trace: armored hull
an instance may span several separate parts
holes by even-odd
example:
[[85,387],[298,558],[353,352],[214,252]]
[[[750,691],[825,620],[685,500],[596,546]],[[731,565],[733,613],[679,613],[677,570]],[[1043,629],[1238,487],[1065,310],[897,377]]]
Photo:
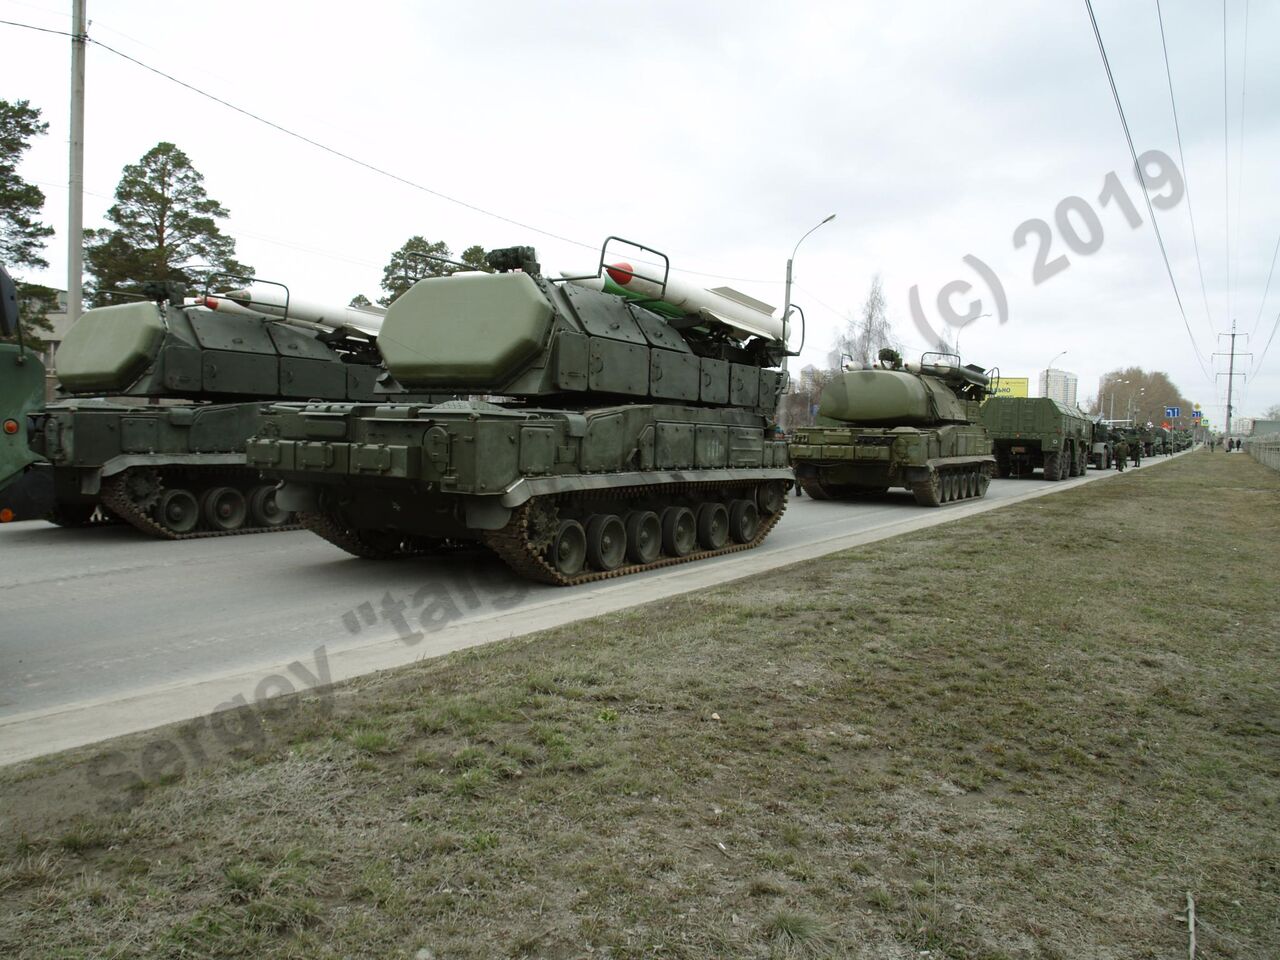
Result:
[[423,280],[391,306],[378,341],[389,370],[405,386],[503,398],[499,403],[473,399],[437,404],[275,404],[247,448],[249,465],[284,481],[277,501],[316,533],[358,557],[381,558],[438,552],[468,543],[486,545],[520,575],[556,585],[577,584],[746,549],[759,544],[781,517],[792,480],[785,443],[770,438],[769,428],[779,386],[780,343],[728,328],[717,319],[690,314],[674,321],[622,296],[544,279],[528,247],[491,253],[499,272]]
[[986,392],[988,379],[977,369],[937,363],[904,366],[891,351],[878,369],[845,372],[824,390],[819,410],[820,424],[797,430],[789,451],[801,489],[815,499],[855,499],[884,492],[893,487],[909,488],[920,505],[931,506],[985,496],[994,464],[990,440],[982,426],[976,423],[978,400]]

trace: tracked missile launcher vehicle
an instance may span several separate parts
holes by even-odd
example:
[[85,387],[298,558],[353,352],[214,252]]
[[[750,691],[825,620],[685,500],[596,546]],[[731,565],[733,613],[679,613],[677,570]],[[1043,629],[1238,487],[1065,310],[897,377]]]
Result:
[[980,404],[990,391],[991,377],[976,366],[961,366],[958,356],[927,352],[918,363],[904,364],[895,350],[883,350],[876,368],[844,371],[823,389],[816,425],[798,429],[789,450],[799,485],[812,499],[852,499],[882,493],[895,486],[910,489],[919,505],[930,506],[984,496],[995,464],[989,438],[978,421]]
[[[45,405],[39,364],[28,352],[20,382],[7,373],[0,393],[6,436],[0,462],[0,488],[25,470],[42,471],[51,479],[53,504],[47,518],[63,526],[125,521],[152,535],[170,539],[278,530],[294,519],[276,504],[274,486],[245,465],[244,442],[257,430],[264,401],[290,397],[359,400],[377,397],[384,371],[371,336],[338,323],[307,322],[288,317],[287,306],[274,317],[217,297],[186,304],[179,284],[147,284],[152,299],[90,309],[70,329],[55,355],[61,398]],[[369,313],[369,330],[382,318]],[[0,491],[0,518],[6,508]]]
[[678,304],[662,298],[669,285],[665,267],[647,274],[649,296],[627,296],[605,290],[605,274],[625,283],[645,275],[626,264],[605,267],[608,240],[595,275],[553,280],[543,275],[529,246],[492,251],[487,261],[496,271],[421,280],[389,307],[378,343],[389,371],[406,388],[463,394],[473,399],[441,403],[277,403],[246,448],[250,465],[284,482],[276,498],[311,530],[354,555],[375,558],[427,554],[467,543],[486,545],[522,577],[567,586],[758,546],[781,517],[792,478],[785,443],[771,439],[770,421],[782,383],[783,331],[771,308],[729,290],[695,291],[681,284]]
[[1035,468],[1042,468],[1044,480],[1056,481],[1084,474],[1093,449],[1093,423],[1085,414],[1075,408],[1048,398],[993,397],[983,405],[981,419],[993,440],[997,477],[1031,477]]

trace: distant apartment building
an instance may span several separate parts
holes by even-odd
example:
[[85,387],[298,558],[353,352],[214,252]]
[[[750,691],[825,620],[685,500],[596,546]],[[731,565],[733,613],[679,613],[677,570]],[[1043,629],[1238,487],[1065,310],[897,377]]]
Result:
[[1077,393],[1078,377],[1073,373],[1051,368],[1041,372],[1039,378],[1039,388],[1040,396],[1056,400],[1073,407],[1077,406]]

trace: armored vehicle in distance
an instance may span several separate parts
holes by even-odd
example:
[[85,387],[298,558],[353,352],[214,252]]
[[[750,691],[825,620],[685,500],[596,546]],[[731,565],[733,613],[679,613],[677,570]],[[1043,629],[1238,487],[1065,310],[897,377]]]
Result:
[[[64,526],[124,521],[150,534],[169,539],[277,530],[290,524],[293,518],[276,504],[274,487],[245,466],[244,443],[257,430],[263,401],[287,397],[351,400],[375,398],[383,372],[371,335],[345,326],[269,316],[237,303],[213,297],[185,304],[180,284],[149,284],[144,287],[152,298],[89,310],[71,327],[56,354],[56,372],[63,397],[46,405],[42,404],[43,377],[32,377],[25,392],[6,384],[2,395],[4,424],[17,423],[16,440],[0,462],[0,487],[26,468],[50,475],[54,501],[47,519]],[[371,313],[369,330],[382,318]]]
[[789,451],[800,487],[813,499],[852,499],[900,486],[910,489],[920,505],[931,506],[985,495],[995,464],[990,439],[978,420],[981,402],[989,395],[991,378],[977,366],[961,366],[959,356],[926,352],[919,363],[904,364],[896,350],[882,350],[876,368],[844,371],[823,389],[816,425],[797,429]]
[[1093,449],[1093,422],[1081,411],[1049,398],[993,397],[983,405],[981,420],[990,434],[994,447],[997,477],[1030,477],[1036,468],[1043,468],[1043,479],[1054,481],[1084,474]]
[[[358,557],[379,558],[430,553],[468,542],[486,545],[520,575],[555,585],[575,584],[756,547],[782,516],[791,481],[785,443],[771,439],[770,421],[783,380],[776,370],[786,352],[782,321],[772,318],[772,308],[729,290],[700,291],[669,278],[669,270],[606,264],[610,237],[594,275],[553,280],[543,275],[531,246],[491,251],[487,262],[497,272],[422,279],[390,306],[378,343],[390,373],[407,388],[489,397],[436,404],[276,403],[247,447],[249,465],[284,481],[276,499],[313,531]],[[606,290],[606,273],[613,282],[648,294],[628,296]]]

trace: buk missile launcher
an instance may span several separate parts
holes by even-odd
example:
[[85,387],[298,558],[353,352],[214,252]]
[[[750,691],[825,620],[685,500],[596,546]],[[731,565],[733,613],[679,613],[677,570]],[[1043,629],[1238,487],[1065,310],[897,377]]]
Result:
[[[671,278],[659,267],[652,296],[631,298],[602,289],[607,272],[641,275],[622,264],[606,268],[607,240],[595,274],[554,280],[543,275],[530,246],[491,251],[487,261],[494,270],[421,280],[390,306],[377,343],[391,374],[406,387],[473,397],[446,403],[276,403],[246,448],[250,465],[284,482],[276,498],[311,530],[354,555],[371,558],[425,554],[469,542],[485,545],[522,576],[557,585],[575,584],[755,547],[781,518],[792,477],[784,442],[772,439],[770,418],[784,380],[777,368],[786,352],[781,321],[771,316],[772,308],[730,291],[702,291],[673,304],[663,298]],[[722,309],[726,300],[749,312]]]
[[816,426],[797,429],[790,450],[798,483],[813,499],[851,499],[885,492],[891,487],[907,487],[922,506],[985,496],[995,462],[989,437],[978,421],[980,402],[990,394],[991,377],[976,366],[963,366],[955,355],[926,353],[919,363],[903,363],[896,351],[884,349],[875,368],[844,371],[822,390]]
[[[274,486],[245,465],[244,443],[257,430],[264,402],[288,397],[371,401],[387,381],[370,333],[353,326],[346,307],[317,318],[313,310],[283,307],[273,316],[256,310],[252,291],[239,291],[239,302],[214,296],[186,302],[178,284],[146,284],[149,299],[90,309],[70,328],[55,357],[61,398],[43,405],[43,373],[30,374],[40,364],[28,354],[22,384],[7,377],[0,398],[7,436],[0,462],[0,487],[26,468],[50,476],[53,505],[47,519],[64,526],[124,521],[150,534],[170,539],[274,530],[288,526],[293,518],[276,503]],[[368,311],[364,326],[375,331],[381,315]],[[0,492],[0,517],[4,517],[4,495]],[[287,304],[287,290],[277,298]]]

